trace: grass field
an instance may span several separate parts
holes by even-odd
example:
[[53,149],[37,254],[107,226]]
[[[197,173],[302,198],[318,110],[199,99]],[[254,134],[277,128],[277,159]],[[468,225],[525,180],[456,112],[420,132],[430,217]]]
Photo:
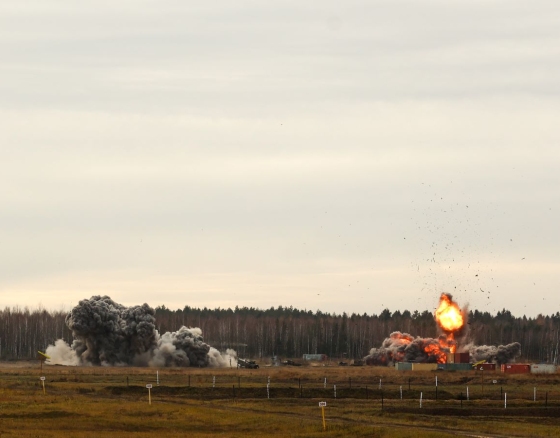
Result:
[[[508,375],[490,372],[399,372],[387,367],[274,367],[255,370],[235,369],[159,369],[159,386],[155,370],[150,368],[44,366],[42,374],[37,363],[0,363],[0,437],[63,437],[126,436],[142,437],[165,436],[205,436],[220,435],[236,437],[259,436],[302,436],[435,437],[470,436],[509,437],[560,437],[560,375]],[[324,432],[319,401],[325,401],[326,427]],[[146,384],[152,384],[150,406]],[[45,394],[40,378],[45,375]],[[436,375],[438,379],[437,395],[435,384]],[[507,393],[507,409],[503,406]]]

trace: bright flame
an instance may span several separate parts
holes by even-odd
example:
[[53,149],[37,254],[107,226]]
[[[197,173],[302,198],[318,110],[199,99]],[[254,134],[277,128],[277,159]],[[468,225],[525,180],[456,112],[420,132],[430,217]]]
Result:
[[459,307],[452,299],[451,295],[445,293],[441,295],[439,306],[435,313],[435,318],[438,324],[444,332],[450,334],[461,329],[464,324],[463,316]]
[[441,349],[439,345],[435,344],[429,344],[424,347],[424,349],[425,353],[436,358],[437,363],[446,363],[447,359],[447,357],[446,353],[442,350]]
[[[461,311],[458,305],[452,299],[452,295],[443,293],[440,298],[440,302],[435,314],[435,318],[439,326],[446,334],[447,338],[445,342],[447,347],[451,353],[455,353],[456,349],[456,344],[454,336],[454,333],[464,327],[464,319]],[[441,339],[439,343],[443,345]]]

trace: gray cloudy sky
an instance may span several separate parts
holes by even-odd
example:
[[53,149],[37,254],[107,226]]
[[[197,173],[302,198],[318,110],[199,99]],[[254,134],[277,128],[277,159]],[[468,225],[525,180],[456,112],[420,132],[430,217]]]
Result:
[[225,307],[291,305],[312,310],[378,313],[383,309],[433,309],[441,291],[453,292],[459,303],[494,312],[505,307],[520,316],[560,311],[560,124],[560,3],[553,1],[477,0],[461,1],[219,1],[20,1],[4,0],[0,6],[0,306],[25,305],[67,309],[93,294],[106,294],[125,304]]

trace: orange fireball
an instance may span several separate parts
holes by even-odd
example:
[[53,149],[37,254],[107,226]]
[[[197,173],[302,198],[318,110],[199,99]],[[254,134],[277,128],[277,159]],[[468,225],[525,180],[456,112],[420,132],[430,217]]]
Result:
[[451,333],[459,330],[464,326],[464,321],[462,313],[458,305],[452,299],[451,295],[443,293],[440,298],[440,302],[435,314],[435,318],[438,324],[444,332]]

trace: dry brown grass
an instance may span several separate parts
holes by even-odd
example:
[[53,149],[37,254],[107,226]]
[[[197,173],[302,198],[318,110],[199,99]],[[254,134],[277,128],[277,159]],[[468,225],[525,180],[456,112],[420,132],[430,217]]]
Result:
[[[435,400],[434,373],[398,372],[392,369],[376,367],[265,367],[255,370],[219,369],[159,369],[160,386],[156,386],[156,369],[45,366],[47,395],[43,394],[39,378],[40,374],[37,363],[0,364],[0,436],[82,437],[103,436],[192,436],[224,435],[229,436],[267,435],[278,436],[310,436],[443,437],[460,435],[462,431],[481,432],[498,436],[554,436],[560,426],[560,380],[558,375],[545,376],[507,375],[485,372],[485,397],[481,395],[480,375],[473,372],[437,373],[439,384],[438,400]],[[327,401],[328,430],[323,433],[318,403],[321,399]],[[460,405],[458,395],[466,386],[470,387],[471,400]],[[508,411],[503,409],[498,386],[508,391]],[[146,383],[155,384],[152,392],[153,404],[149,407]],[[271,381],[271,399],[266,398],[266,385],[269,376]],[[531,401],[535,384],[539,391],[539,402]],[[549,392],[548,408],[544,408],[543,391]],[[421,391],[424,397],[423,407],[420,411],[418,396]],[[382,410],[379,378],[382,382],[384,400]],[[400,386],[404,387],[404,400],[400,400]],[[337,384],[337,399],[333,392],[333,384]],[[216,377],[216,387],[212,388],[212,377]],[[412,381],[408,392],[408,378]],[[323,387],[327,377],[327,390]]]

